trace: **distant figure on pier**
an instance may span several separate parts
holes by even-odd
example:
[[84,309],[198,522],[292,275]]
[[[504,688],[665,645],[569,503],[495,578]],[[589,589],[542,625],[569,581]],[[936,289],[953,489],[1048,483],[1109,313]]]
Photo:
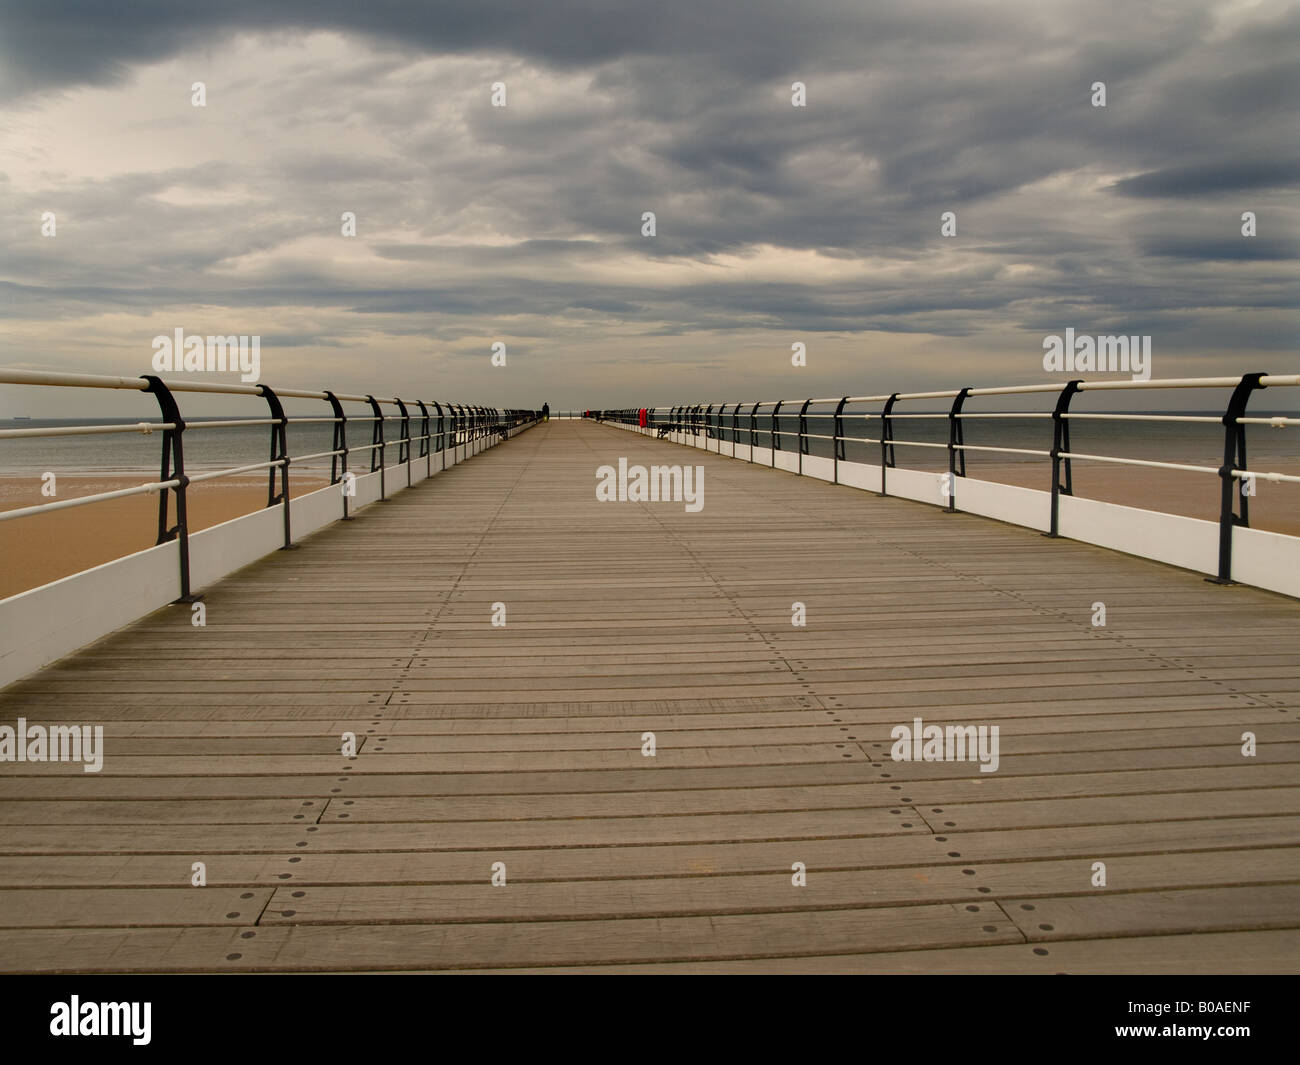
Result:
[[549,421],[549,404],[544,402],[542,410],[542,419],[544,422]]
[[640,428],[644,428],[647,426],[648,414],[648,410],[645,408],[640,408],[638,415],[638,424]]

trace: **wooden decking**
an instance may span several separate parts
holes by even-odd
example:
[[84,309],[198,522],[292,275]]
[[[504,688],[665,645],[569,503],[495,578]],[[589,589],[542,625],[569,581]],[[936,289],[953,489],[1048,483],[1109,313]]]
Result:
[[[74,765],[0,764],[0,967],[8,971],[172,971],[550,969],[919,972],[1252,972],[1300,970],[1300,603],[982,519],[784,474],[596,425],[551,422],[206,589],[207,627],[194,628],[188,607],[172,606],[8,689],[0,697],[0,721],[103,723],[107,756],[97,776]],[[596,502],[596,466],[636,461],[704,465],[705,506]],[[929,724],[999,725],[1001,766],[890,760],[890,729],[919,717]],[[345,730],[362,744],[354,761],[338,753]],[[206,863],[207,887],[190,886],[193,862]],[[806,863],[807,887],[792,886],[793,863]],[[806,604],[806,628],[790,624],[795,601]],[[1106,603],[1106,627],[1091,626],[1094,602]],[[1257,735],[1258,756],[1242,756],[1245,731]],[[642,756],[642,733],[655,732],[657,755]],[[1094,862],[1106,863],[1106,887],[1092,886]],[[508,624],[490,624],[498,601]]]

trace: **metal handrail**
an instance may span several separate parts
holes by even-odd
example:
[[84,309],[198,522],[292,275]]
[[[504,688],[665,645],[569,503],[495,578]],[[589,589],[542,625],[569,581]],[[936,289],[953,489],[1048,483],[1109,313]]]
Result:
[[[1072,493],[1072,461],[1084,461],[1217,474],[1220,480],[1218,583],[1231,583],[1231,542],[1234,527],[1249,527],[1248,494],[1235,491],[1235,483],[1249,478],[1284,483],[1300,483],[1300,475],[1250,470],[1246,451],[1246,426],[1263,425],[1279,428],[1300,425],[1300,416],[1247,417],[1244,410],[1254,392],[1267,388],[1300,386],[1300,374],[1280,375],[1253,373],[1238,377],[1171,378],[1140,381],[1108,380],[956,389],[922,392],[741,402],[734,405],[730,426],[724,426],[722,413],[729,404],[708,405],[701,425],[700,406],[648,407],[646,432],[699,436],[702,427],[707,450],[718,450],[728,434],[733,445],[748,442],[751,462],[762,432],[770,448],[773,466],[784,435],[793,438],[798,457],[797,473],[802,474],[810,439],[832,441],[833,483],[839,483],[839,468],[847,442],[880,445],[881,495],[887,494],[886,471],[895,467],[895,447],[947,449],[948,461],[947,510],[955,510],[957,484],[965,475],[965,457],[971,452],[1022,454],[1052,460],[1050,536],[1059,536],[1059,499]],[[1223,462],[1216,467],[1082,453],[1070,449],[1069,422],[1083,420],[1215,424],[1224,426]],[[1222,416],[1071,412],[1070,401],[1079,393],[1173,388],[1232,388],[1232,395]],[[962,437],[962,423],[970,418],[1048,419],[1054,428],[1051,450],[966,444]],[[1013,412],[966,412],[961,405],[971,398],[1034,394],[1056,396],[1056,405],[1053,411]],[[892,433],[895,421],[947,419],[950,428],[947,443],[900,439]],[[867,422],[878,418],[882,427],[879,437],[847,436],[843,422],[849,417]],[[902,401],[951,400],[948,411],[898,412],[893,407]],[[606,420],[635,426],[641,408],[597,411]],[[831,419],[832,435],[808,432],[811,418]],[[846,406],[877,402],[883,407],[875,411],[848,411]],[[780,424],[782,406],[786,417],[799,426],[796,434]],[[738,415],[743,406],[748,410],[748,426],[741,428]],[[834,410],[809,410],[818,404],[835,404]],[[708,415],[717,408],[716,420]]]
[[[163,415],[159,422],[136,421],[93,426],[39,427],[0,430],[0,439],[70,436],[133,432],[162,434],[162,474],[158,480],[127,488],[1,511],[0,522],[140,494],[160,494],[156,545],[176,540],[179,548],[181,602],[192,602],[188,548],[187,487],[192,484],[253,471],[269,471],[267,507],[283,508],[284,548],[291,548],[289,471],[294,462],[331,457],[330,485],[345,481],[349,453],[371,451],[373,469],[380,473],[380,500],[386,500],[384,449],[396,444],[401,465],[410,466],[412,441],[431,445],[420,457],[442,450],[442,469],[446,466],[445,451],[483,439],[502,440],[512,430],[538,423],[542,413],[536,410],[454,406],[461,416],[453,417],[451,432],[443,432],[443,405],[429,400],[438,411],[438,432],[430,432],[426,413],[419,436],[411,435],[411,414],[402,399],[245,384],[166,379],[151,375],[136,378],[89,374],[0,369],[0,385],[117,389],[153,393]],[[220,429],[260,425],[270,427],[271,453],[268,461],[188,475],[184,464],[183,439],[186,429]],[[181,416],[175,393],[218,394],[261,398],[268,404],[270,417],[186,422]],[[290,422],[334,425],[334,449],[295,457],[288,453],[286,431]],[[280,402],[286,398],[328,401],[333,413],[329,416],[289,417]],[[371,445],[347,445],[345,425],[349,422],[372,422],[373,438]],[[370,415],[346,416],[340,402],[367,403],[372,409]],[[387,440],[383,432],[386,421],[401,422],[399,439]],[[175,499],[176,523],[168,527],[169,491]],[[398,408],[392,415],[382,410],[384,405]],[[345,495],[344,518],[349,516]]]

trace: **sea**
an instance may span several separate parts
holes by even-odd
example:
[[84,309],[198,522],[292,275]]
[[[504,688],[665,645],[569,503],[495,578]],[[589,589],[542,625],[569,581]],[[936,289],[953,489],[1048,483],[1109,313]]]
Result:
[[[158,474],[160,466],[163,432],[157,429],[149,435],[139,432],[47,437],[0,438],[0,476],[24,476],[48,472],[66,475]],[[271,455],[270,426],[246,426],[204,429],[204,422],[218,419],[188,419],[183,441],[186,471],[191,474],[216,471],[267,461]],[[314,454],[332,450],[332,424],[311,422],[294,425],[291,421],[285,432],[290,456]],[[0,419],[0,429],[25,429],[122,424],[123,419],[34,419]],[[349,445],[370,444],[371,423],[358,422],[349,426]],[[293,464],[293,469],[330,474],[329,456]],[[351,456],[350,467],[369,466],[369,451]],[[400,423],[385,424],[385,437],[390,442],[397,438]],[[391,465],[396,459],[396,449],[387,452],[385,461]],[[418,419],[411,428],[418,432]]]
[[[137,432],[56,437],[0,438],[0,476],[28,476],[50,471],[59,474],[157,474],[160,465],[162,432],[147,435]],[[1217,421],[1222,411],[1149,411],[1161,415],[1180,413],[1217,419],[1198,423],[1071,420],[1071,451],[1089,454],[1217,467],[1222,463],[1224,430]],[[209,472],[266,461],[270,456],[270,426],[251,426],[203,429],[205,418],[188,420],[184,438],[185,463],[189,473]],[[1000,418],[964,418],[964,443],[1048,452],[1053,442],[1050,419]],[[948,429],[946,418],[895,418],[896,461],[899,466],[920,469],[946,469],[946,451],[934,447],[909,447],[904,441],[946,445]],[[1247,430],[1249,467],[1262,471],[1294,472],[1300,461],[1300,426],[1277,428],[1251,424]],[[880,445],[855,442],[852,437],[880,437],[880,420],[845,414],[846,460],[877,463]],[[286,433],[291,457],[331,450],[332,425],[312,422],[294,424],[291,417]],[[121,419],[10,419],[0,420],[0,430],[121,423]],[[967,452],[968,469],[974,477],[980,464],[998,465],[1046,462],[1044,458],[1021,454]],[[809,417],[809,455],[831,457],[832,441],[814,436],[831,433],[831,419]],[[798,416],[781,414],[780,450],[797,450]],[[371,423],[356,422],[349,426],[349,442],[354,446],[370,443]],[[329,457],[294,462],[294,469],[329,474]],[[758,444],[769,446],[771,419],[760,411]],[[1261,409],[1249,411],[1251,417],[1296,416],[1294,411]],[[391,444],[398,436],[400,423],[393,419],[385,424],[385,438]],[[351,467],[369,466],[369,453],[353,454]],[[747,419],[742,415],[739,441],[748,442]],[[386,459],[389,465],[396,460],[396,450],[390,446]],[[611,435],[610,451],[617,452],[620,438]]]
[[[1074,419],[1070,421],[1070,450],[1074,452],[1133,459],[1219,467],[1223,461],[1225,429],[1219,421],[1223,411],[1171,411],[1127,412],[1127,414],[1178,415],[1215,418],[1214,422],[1123,421]],[[947,444],[949,431],[946,412],[930,412],[941,416],[920,418],[900,417],[891,419],[897,466],[925,470],[947,469],[947,450],[925,445]],[[1012,417],[1002,418],[962,418],[964,444],[1049,452],[1054,439],[1051,418]],[[1250,424],[1247,428],[1247,455],[1251,468],[1266,470],[1269,462],[1285,465],[1293,473],[1300,462],[1300,425],[1278,428]],[[881,420],[844,414],[845,460],[879,464],[880,444],[855,442],[854,438],[878,439],[881,434]],[[1012,453],[967,451],[967,467],[973,477],[981,463],[1000,466],[1047,462],[1045,457]],[[813,416],[810,410],[808,455],[832,457],[832,419]],[[780,451],[797,451],[798,415],[785,416],[784,410],[779,420]],[[770,447],[771,419],[760,412],[757,446]],[[1249,417],[1298,417],[1295,411],[1250,409]],[[742,411],[738,441],[748,443],[747,419]],[[724,419],[723,440],[731,439],[728,417]],[[909,446],[903,441],[913,441],[923,446]]]

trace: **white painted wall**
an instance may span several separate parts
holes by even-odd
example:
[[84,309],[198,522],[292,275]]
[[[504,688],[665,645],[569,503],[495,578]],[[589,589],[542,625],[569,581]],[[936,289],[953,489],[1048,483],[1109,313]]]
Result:
[[1046,532],[1050,530],[1050,492],[1028,489],[975,479],[958,477],[955,481],[955,505],[959,510]]
[[1217,570],[1218,525],[1213,522],[1130,507],[1071,496],[1061,496],[1059,502],[1059,532],[1063,536],[1213,575]]
[[887,495],[909,499],[930,504],[944,506],[947,502],[941,491],[941,474],[927,471],[919,471],[901,468],[890,468],[886,471],[885,484]]
[[878,465],[843,461],[839,463],[838,473],[839,483],[864,490],[879,493],[881,484],[880,469]]
[[282,547],[284,543],[282,509],[277,506],[239,517],[189,535],[190,553],[191,591],[197,592],[235,571]]
[[323,488],[291,501],[291,519],[294,539],[308,535],[343,517],[343,499],[341,483]]
[[1254,529],[1236,528],[1233,533],[1232,576],[1239,582],[1268,588],[1295,597],[1300,597],[1300,566],[1297,562],[1295,537]]
[[177,543],[159,545],[4,599],[0,601],[0,685],[9,683],[175,600],[180,594]]
[[834,477],[835,465],[834,461],[829,458],[810,455],[802,455],[803,475],[827,481],[832,481]]

